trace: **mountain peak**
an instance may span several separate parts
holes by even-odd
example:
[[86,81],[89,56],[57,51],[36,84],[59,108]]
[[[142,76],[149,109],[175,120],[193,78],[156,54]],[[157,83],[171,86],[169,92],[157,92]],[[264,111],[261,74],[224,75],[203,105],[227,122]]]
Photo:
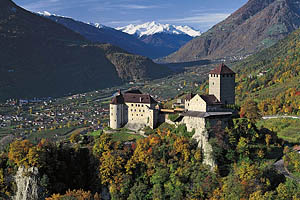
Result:
[[205,33],[189,42],[176,52],[168,56],[165,60],[165,62],[176,62],[191,61],[205,59],[216,59],[220,58],[233,59],[240,59],[271,46],[281,39],[285,37],[294,30],[300,27],[300,5],[298,0],[249,0],[247,3],[227,18],[213,27]]
[[201,32],[194,29],[188,26],[179,26],[167,24],[163,24],[153,21],[151,22],[147,22],[143,24],[138,25],[134,25],[132,24],[122,27],[117,27],[116,29],[132,35],[137,35],[141,37],[145,35],[147,36],[156,34],[157,33],[161,33],[174,34],[178,35],[181,34],[188,35],[192,37],[200,36]]

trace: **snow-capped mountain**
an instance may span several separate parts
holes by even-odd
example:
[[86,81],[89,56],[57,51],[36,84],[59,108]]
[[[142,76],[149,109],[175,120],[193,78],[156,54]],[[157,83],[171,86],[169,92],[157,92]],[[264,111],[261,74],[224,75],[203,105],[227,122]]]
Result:
[[[148,34],[130,34],[124,31],[119,30],[103,25],[99,23],[86,23],[75,20],[69,17],[60,16],[45,11],[36,13],[64,26],[80,34],[92,42],[109,43],[114,45],[120,47],[128,52],[153,58],[158,58],[166,56],[178,50],[178,49],[196,36],[200,34],[200,33],[189,27],[185,26],[181,26],[163,25],[158,23],[152,22],[148,24],[149,29]],[[151,25],[153,29],[150,29]]]
[[153,35],[159,33],[177,34],[175,35],[183,34],[188,35],[192,37],[200,36],[201,32],[194,29],[188,26],[179,26],[167,24],[162,24],[152,21],[154,22],[148,22],[143,24],[137,25],[130,24],[130,25],[123,27],[117,27],[116,29],[127,33],[132,35],[136,35],[140,37],[145,36]]
[[86,23],[97,28],[102,29],[100,28],[104,28],[107,27],[99,23]]

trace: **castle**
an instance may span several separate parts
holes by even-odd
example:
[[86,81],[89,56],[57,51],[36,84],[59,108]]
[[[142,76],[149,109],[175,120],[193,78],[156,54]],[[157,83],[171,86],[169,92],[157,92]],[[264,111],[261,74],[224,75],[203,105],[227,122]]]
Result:
[[[232,115],[232,111],[224,108],[224,105],[235,104],[235,73],[224,64],[221,64],[209,72],[209,94],[205,95],[193,94],[191,93],[186,96],[184,103],[184,111],[180,113],[181,117],[181,121],[177,122],[180,124],[185,124],[188,132],[195,131],[193,138],[197,140],[199,147],[203,150],[204,156],[204,163],[214,167],[216,163],[212,157],[212,148],[208,141],[211,136],[209,134],[207,130],[207,123],[212,127],[218,125],[225,129]],[[157,102],[148,94],[143,94],[138,90],[134,90],[123,93],[119,92],[117,96],[113,97],[110,106],[110,126],[113,130],[124,126],[130,129],[139,129],[147,126],[154,128],[160,123],[165,122],[167,114],[162,111],[157,104]]]
[[143,94],[138,90],[132,90],[126,92],[123,94],[119,91],[117,96],[113,98],[110,104],[110,128],[115,129],[120,128],[126,125],[129,129],[130,128],[136,129],[141,128],[148,126],[152,128],[156,127],[158,119],[159,109],[156,109],[157,102],[148,94]]

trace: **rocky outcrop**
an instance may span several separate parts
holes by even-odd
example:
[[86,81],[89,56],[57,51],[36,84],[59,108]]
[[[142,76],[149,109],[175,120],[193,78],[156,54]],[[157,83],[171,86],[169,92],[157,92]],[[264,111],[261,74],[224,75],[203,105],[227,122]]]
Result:
[[27,169],[23,167],[19,167],[19,168],[15,177],[15,181],[17,186],[17,190],[16,194],[14,198],[16,200],[37,200],[44,199],[43,194],[43,188],[39,186],[39,178],[40,180],[38,168],[34,167],[29,168]]
[[206,129],[206,123],[207,123],[205,118],[201,118],[185,116],[183,119],[183,123],[185,123],[187,127],[187,131],[192,132],[194,129],[195,131],[195,135],[194,133],[193,138],[198,142],[198,146],[201,150],[202,149],[204,155],[203,162],[205,164],[211,166],[212,170],[216,165],[215,161],[212,155],[213,150],[211,145],[209,142],[209,134],[207,130]]

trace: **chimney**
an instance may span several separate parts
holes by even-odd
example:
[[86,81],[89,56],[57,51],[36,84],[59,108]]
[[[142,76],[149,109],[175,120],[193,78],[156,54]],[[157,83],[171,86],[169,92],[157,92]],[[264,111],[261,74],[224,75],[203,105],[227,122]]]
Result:
[[142,97],[140,97],[140,102],[142,102]]

